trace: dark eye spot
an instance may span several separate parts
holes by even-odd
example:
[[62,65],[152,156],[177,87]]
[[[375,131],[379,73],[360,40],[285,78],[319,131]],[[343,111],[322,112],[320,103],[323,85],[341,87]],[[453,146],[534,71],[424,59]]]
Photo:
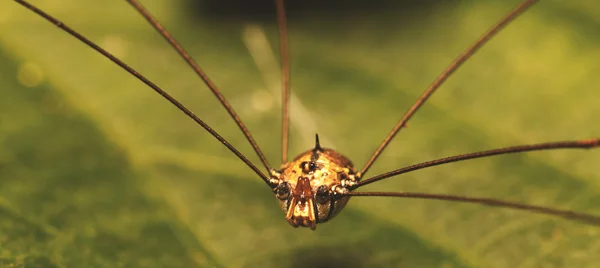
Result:
[[312,162],[304,161],[306,162],[302,162],[299,166],[303,173],[307,174],[314,171],[317,167],[317,164],[313,162]]
[[304,171],[306,168],[308,162],[304,161],[305,162],[301,162],[299,166],[300,169]]
[[324,204],[330,201],[331,196],[330,195],[328,186],[322,185],[317,188],[317,189],[315,198],[318,203],[323,204]]
[[290,194],[290,187],[289,183],[285,182],[281,182],[276,188],[276,195],[280,200],[284,200],[289,198]]

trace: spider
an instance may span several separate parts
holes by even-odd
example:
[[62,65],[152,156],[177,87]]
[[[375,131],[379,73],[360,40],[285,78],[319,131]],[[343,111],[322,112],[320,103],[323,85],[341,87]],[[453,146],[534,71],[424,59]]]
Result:
[[434,166],[455,162],[504,154],[545,150],[564,149],[588,149],[600,147],[600,139],[594,139],[550,142],[515,146],[452,156],[416,164],[369,177],[365,175],[393,139],[406,125],[419,109],[453,73],[479,49],[502,29],[537,2],[533,0],[525,0],[494,25],[482,36],[457,57],[431,84],[393,127],[362,168],[357,169],[349,159],[337,151],[322,146],[316,134],[314,147],[302,153],[292,160],[288,161],[290,82],[290,74],[285,7],[283,0],[276,0],[282,67],[282,134],[281,167],[275,168],[269,163],[248,129],[218,89],[198,65],[172,36],[138,0],[127,0],[131,5],[163,36],[198,75],[217,98],[243,133],[262,163],[264,170],[259,168],[200,118],[162,89],[116,57],[82,35],[55,18],[24,0],[14,0],[19,4],[36,13],[106,57],[155,91],[202,127],[247,165],[273,192],[289,224],[294,227],[307,227],[315,231],[317,225],[329,221],[341,212],[351,197],[370,196],[431,199],[478,204],[522,210],[563,217],[568,219],[582,221],[592,224],[600,224],[600,217],[584,213],[493,199],[453,195],[410,192],[367,192],[355,191],[364,186],[402,174]]

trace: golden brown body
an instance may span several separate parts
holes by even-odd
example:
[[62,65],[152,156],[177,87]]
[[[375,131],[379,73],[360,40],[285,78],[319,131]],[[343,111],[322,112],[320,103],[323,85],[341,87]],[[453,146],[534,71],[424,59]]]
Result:
[[302,226],[309,227],[314,230],[317,223],[323,223],[337,215],[347,204],[349,197],[334,198],[335,193],[346,184],[357,181],[357,175],[352,163],[344,156],[331,149],[321,148],[317,139],[317,144],[315,148],[301,154],[292,161],[282,165],[280,171],[274,171],[272,175],[278,180],[279,184],[275,189],[281,209],[286,213],[286,220],[294,227]]

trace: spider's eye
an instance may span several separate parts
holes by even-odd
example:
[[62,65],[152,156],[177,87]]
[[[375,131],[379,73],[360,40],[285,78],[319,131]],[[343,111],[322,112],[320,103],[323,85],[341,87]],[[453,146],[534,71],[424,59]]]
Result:
[[289,183],[285,182],[281,182],[276,188],[276,195],[280,200],[284,200],[289,198],[290,194],[290,187]]
[[324,204],[330,201],[331,197],[328,186],[322,185],[317,188],[315,199],[320,204]]
[[299,166],[303,173],[307,174],[316,170],[317,166],[317,164],[313,162],[305,161],[300,164],[300,166]]

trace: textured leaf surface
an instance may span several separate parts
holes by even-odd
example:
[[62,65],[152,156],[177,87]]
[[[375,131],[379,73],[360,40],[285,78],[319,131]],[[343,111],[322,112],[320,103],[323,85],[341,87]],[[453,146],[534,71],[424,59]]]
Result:
[[[289,227],[269,190],[253,173],[204,131],[145,86],[80,43],[9,0],[0,4],[0,262],[3,266],[50,267],[377,267],[595,267],[600,261],[600,228],[555,218],[493,208],[435,201],[356,197],[339,217],[313,231]],[[449,80],[391,144],[371,171],[371,175],[414,163],[467,152],[528,143],[600,136],[600,76],[600,3],[582,0],[573,2],[543,1],[505,30]],[[330,19],[320,14],[290,20],[294,95],[298,99],[292,120],[292,154],[310,148],[315,131],[324,138],[323,146],[338,148],[360,167],[398,119],[447,63],[517,3],[472,1],[437,6],[415,14],[393,10],[380,14],[359,14]],[[277,63],[270,63],[271,49],[261,44],[260,28],[264,30],[275,45],[274,24],[247,20],[192,18],[185,3],[170,1],[148,1],[147,5],[196,58],[241,115],[273,165],[279,165],[279,105]],[[547,151],[451,164],[408,174],[366,187],[370,190],[415,191],[491,197],[600,214],[600,151]],[[123,1],[93,2],[63,0],[34,2],[111,51],[181,100],[258,164],[249,146],[217,101],[163,40]],[[259,69],[247,46],[257,47],[256,57],[264,62]]]

